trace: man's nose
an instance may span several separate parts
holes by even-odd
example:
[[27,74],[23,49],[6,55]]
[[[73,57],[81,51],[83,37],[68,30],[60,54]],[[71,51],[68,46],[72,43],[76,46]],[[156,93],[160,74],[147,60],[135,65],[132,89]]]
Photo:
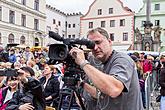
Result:
[[94,49],[95,50],[97,50],[98,46],[98,45],[95,44]]

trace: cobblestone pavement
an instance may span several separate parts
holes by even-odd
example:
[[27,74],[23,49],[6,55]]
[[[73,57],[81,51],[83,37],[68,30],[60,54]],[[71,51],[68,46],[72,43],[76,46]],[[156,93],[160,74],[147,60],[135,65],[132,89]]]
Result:
[[148,110],[160,110],[160,103],[158,102],[156,102],[156,98],[159,94],[159,90],[154,90],[151,95],[150,99],[151,101],[150,105],[150,109]]

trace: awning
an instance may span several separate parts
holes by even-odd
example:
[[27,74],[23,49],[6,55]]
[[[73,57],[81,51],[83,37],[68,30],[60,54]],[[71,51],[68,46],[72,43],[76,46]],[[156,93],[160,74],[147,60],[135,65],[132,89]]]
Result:
[[115,45],[111,47],[113,48],[113,49],[117,51],[127,51],[129,49],[130,45],[119,45],[121,46],[117,45],[118,46]]

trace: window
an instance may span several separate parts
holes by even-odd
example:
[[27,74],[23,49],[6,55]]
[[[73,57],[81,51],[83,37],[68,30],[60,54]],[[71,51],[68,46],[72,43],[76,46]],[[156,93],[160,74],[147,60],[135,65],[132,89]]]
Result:
[[58,20],[58,25],[61,26],[61,22],[59,21]]
[[14,35],[12,34],[11,33],[8,37],[8,43],[11,43],[9,44],[14,43]]
[[37,38],[35,38],[35,46],[39,46],[39,39]]
[[145,27],[144,26],[146,23],[146,21],[142,21],[141,27]]
[[71,28],[71,24],[68,24],[68,28]]
[[56,20],[54,18],[53,20],[53,24],[56,24]]
[[128,41],[128,33],[123,33],[123,41]]
[[89,22],[89,28],[93,28],[93,22]]
[[73,24],[73,28],[75,28],[75,24]]
[[21,0],[21,4],[24,5],[26,5],[26,0]]
[[105,27],[105,21],[101,21],[101,27]]
[[34,3],[34,9],[38,11],[39,9],[39,0],[35,0]]
[[35,30],[39,30],[39,23],[38,19],[34,19],[34,28]]
[[9,16],[9,23],[10,23],[14,24],[15,22],[15,12],[11,10],[10,9]]
[[21,18],[21,24],[22,26],[26,26],[26,15],[23,15],[22,13]]
[[109,14],[113,14],[113,8],[109,8]]
[[110,20],[110,27],[115,27],[115,20]]
[[160,20],[155,20],[155,26],[159,26],[160,24]]
[[71,35],[68,35],[68,38],[71,38]]
[[155,10],[160,10],[160,4],[155,4]]
[[73,33],[72,38],[75,38],[75,34],[74,35]]
[[2,7],[0,7],[0,22],[2,19]]
[[120,22],[120,26],[125,26],[125,19],[121,19]]
[[102,15],[102,9],[98,9],[98,15]]
[[110,37],[111,41],[114,41],[114,33],[110,33]]
[[23,36],[21,36],[20,40],[20,44],[25,44],[25,37]]

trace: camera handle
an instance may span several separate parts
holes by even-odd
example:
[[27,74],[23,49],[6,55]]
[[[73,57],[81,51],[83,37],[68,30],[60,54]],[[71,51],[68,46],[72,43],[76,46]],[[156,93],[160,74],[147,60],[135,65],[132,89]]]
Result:
[[[69,110],[71,109],[71,107],[75,93],[77,97],[79,102],[82,109],[82,110],[86,110],[85,106],[84,105],[83,101],[78,91],[74,89],[71,89],[67,88],[67,90],[63,89],[65,90],[62,89],[61,93],[60,91],[60,98],[58,106],[58,110],[61,110],[63,100],[64,96],[69,95],[70,97],[68,109]],[[70,92],[68,92],[69,89]]]

